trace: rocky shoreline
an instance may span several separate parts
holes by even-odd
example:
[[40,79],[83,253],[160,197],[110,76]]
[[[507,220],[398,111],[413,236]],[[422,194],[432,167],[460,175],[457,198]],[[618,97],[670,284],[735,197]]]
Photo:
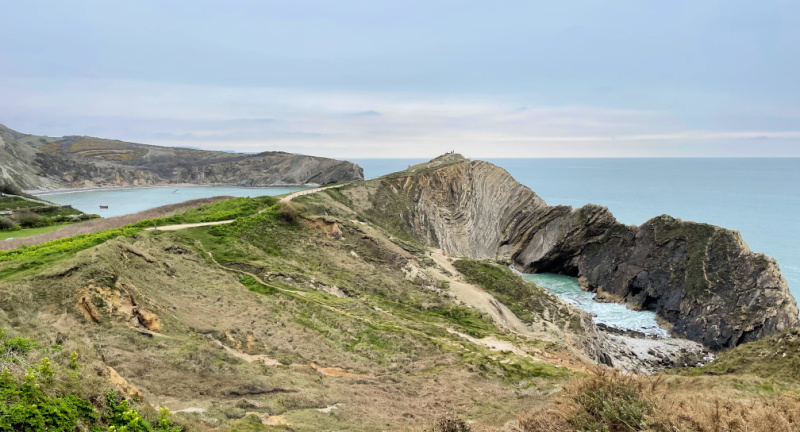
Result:
[[624,330],[602,324],[597,324],[598,329],[606,336],[607,365],[615,367],[627,372],[651,374],[664,369],[701,366],[713,361],[715,355],[709,350],[696,342],[685,339],[673,337],[656,337],[632,330]]

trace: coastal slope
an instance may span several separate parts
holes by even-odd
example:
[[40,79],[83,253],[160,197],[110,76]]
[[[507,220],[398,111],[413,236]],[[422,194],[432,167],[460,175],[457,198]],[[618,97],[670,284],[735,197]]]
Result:
[[352,162],[280,152],[265,152],[257,154],[244,154],[183,148],[165,147],[83,136],[47,137],[23,134],[0,125],[0,177],[22,189],[39,189],[145,185],[179,183],[244,186],[258,186],[326,184],[363,179],[363,169]]
[[[23,248],[0,251],[0,330],[0,368],[10,368],[2,382],[31,390],[31,378],[48,395],[66,395],[103,414],[114,405],[109,399],[127,398],[129,406],[157,421],[153,407],[163,407],[176,414],[170,419],[186,430],[443,430],[441,425],[468,424],[473,431],[605,430],[584,425],[583,400],[590,415],[596,406],[652,417],[662,411],[642,389],[658,390],[663,407],[702,406],[707,400],[722,404],[761,401],[763,389],[792,398],[800,385],[796,374],[782,371],[796,366],[796,331],[790,330],[722,353],[722,362],[695,369],[704,353],[682,347],[700,345],[683,339],[646,339],[602,330],[591,316],[516,274],[508,265],[521,257],[531,235],[558,221],[566,228],[570,214],[579,220],[556,248],[564,258],[577,238],[600,240],[604,236],[578,232],[602,229],[598,217],[561,207],[551,208],[497,167],[451,155],[377,180],[339,185],[280,199],[269,197],[206,200],[120,226],[107,226]],[[668,378],[624,378],[598,364],[645,373],[676,366]],[[747,361],[768,354],[770,373]],[[453,256],[456,249],[468,255],[475,247],[487,260]],[[512,200],[522,215],[501,213]],[[703,412],[681,416],[687,423],[703,417]],[[93,420],[105,428],[111,425],[105,414]],[[464,235],[486,228],[486,237]],[[560,408],[555,417],[538,418]]]
[[506,171],[487,162],[466,160],[459,155],[450,154],[375,181],[340,189],[343,202],[400,236],[412,237],[457,256],[504,261],[525,272],[551,272],[578,277],[584,289],[597,292],[600,300],[622,302],[635,309],[651,309],[675,333],[714,349],[730,348],[798,325],[798,309],[775,259],[750,251],[738,232],[710,225],[683,221],[666,216],[659,216],[638,227],[619,224],[606,207],[591,204],[577,209],[565,206],[549,206],[531,190],[515,181]]

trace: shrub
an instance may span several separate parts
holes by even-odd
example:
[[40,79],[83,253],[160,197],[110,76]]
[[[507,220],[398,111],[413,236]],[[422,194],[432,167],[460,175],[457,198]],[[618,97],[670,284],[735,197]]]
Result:
[[624,375],[618,371],[598,368],[588,377],[574,379],[565,386],[563,392],[552,402],[555,408],[538,412],[519,419],[520,429],[525,432],[537,432],[541,430],[560,431],[593,431],[626,432],[647,430],[648,420],[655,411],[656,407],[654,394],[661,389],[662,379]]
[[5,181],[1,183],[0,184],[0,193],[15,195],[22,195],[22,190],[18,187],[17,186],[6,181]]
[[10,219],[5,217],[0,217],[0,231],[5,231],[18,229],[19,227],[17,223]]
[[277,214],[280,219],[288,223],[292,224],[296,224],[300,216],[298,211],[292,203],[287,203],[281,202],[277,211]]
[[23,227],[30,228],[45,226],[47,225],[47,219],[35,213],[26,211],[19,214],[17,218],[19,225]]
[[155,426],[147,421],[140,412],[130,406],[127,400],[118,401],[115,392],[107,394],[105,407],[98,401],[97,408],[88,401],[74,395],[62,385],[66,379],[79,379],[75,371],[79,368],[76,352],[70,358],[70,372],[66,373],[58,364],[52,363],[48,357],[41,358],[38,362],[33,362],[31,358],[24,357],[38,345],[35,340],[21,337],[6,339],[4,330],[0,330],[0,350],[13,350],[19,355],[17,363],[30,365],[23,374],[13,374],[9,368],[3,368],[0,372],[0,431],[71,432],[78,430],[85,431],[99,431],[112,430],[132,432],[181,432],[183,428],[172,424],[170,412],[166,408],[161,409]]
[[437,420],[433,427],[432,432],[469,432],[472,430],[468,424],[463,420],[459,418],[455,417],[451,418],[449,417],[445,417]]
[[636,377],[623,375],[615,371],[608,372],[604,370],[589,378],[579,381],[574,390],[573,400],[580,410],[568,421],[579,430],[607,430],[613,432],[639,431],[644,429],[646,417],[653,412],[655,405],[647,396],[646,381],[636,379]]
[[15,354],[19,356],[24,356],[28,354],[36,345],[36,341],[32,339],[21,337],[16,337],[3,341],[0,345],[0,353],[11,353]]

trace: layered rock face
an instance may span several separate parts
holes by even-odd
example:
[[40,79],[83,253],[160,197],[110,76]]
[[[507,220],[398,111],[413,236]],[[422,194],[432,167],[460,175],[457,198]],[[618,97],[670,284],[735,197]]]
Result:
[[41,189],[65,187],[130,186],[149,184],[180,183],[228,185],[244,186],[317,185],[348,181],[363,180],[363,169],[352,162],[280,152],[267,152],[254,155],[156,146],[88,137],[66,137],[60,138],[40,137],[19,133],[0,125],[0,181],[9,182],[23,189]]
[[678,334],[714,349],[723,349],[758,339],[798,324],[798,307],[774,259],[751,252],[737,232],[709,225],[682,221],[666,216],[657,217],[638,227],[619,224],[606,207],[588,205],[578,209],[562,206],[549,206],[531,190],[515,181],[506,171],[487,162],[469,162],[453,154],[449,165],[381,179],[373,195],[385,202],[370,204],[386,212],[386,199],[395,199],[403,220],[415,237],[454,255],[506,261],[525,272],[552,272],[579,277],[584,288],[599,293],[597,298],[625,303],[631,308],[652,310]]
[[344,181],[363,180],[363,169],[355,163],[319,157],[299,155],[281,152],[266,152],[237,160],[200,164],[191,168],[177,167],[169,178],[175,182],[223,184],[243,186],[262,186],[315,184],[322,185]]

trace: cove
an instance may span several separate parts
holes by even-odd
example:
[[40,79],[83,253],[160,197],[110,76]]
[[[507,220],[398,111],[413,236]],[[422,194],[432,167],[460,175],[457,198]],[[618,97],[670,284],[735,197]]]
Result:
[[657,324],[655,311],[636,311],[628,309],[625,305],[614,303],[604,303],[593,300],[597,294],[581,290],[576,278],[568,276],[548,273],[530,274],[517,272],[524,279],[543,287],[568,303],[594,315],[594,322],[625,330],[635,330],[651,336],[668,337],[668,333]]
[[[70,205],[83,212],[108,217],[119,216],[134,213],[155,207],[182,202],[194,199],[207,198],[215,196],[254,197],[268,195],[272,196],[285,194],[305,189],[307,187],[240,187],[218,186],[168,186],[164,187],[144,187],[101,189],[86,191],[68,191],[39,195],[44,199],[62,205]],[[100,209],[100,206],[107,206],[107,209]]]

